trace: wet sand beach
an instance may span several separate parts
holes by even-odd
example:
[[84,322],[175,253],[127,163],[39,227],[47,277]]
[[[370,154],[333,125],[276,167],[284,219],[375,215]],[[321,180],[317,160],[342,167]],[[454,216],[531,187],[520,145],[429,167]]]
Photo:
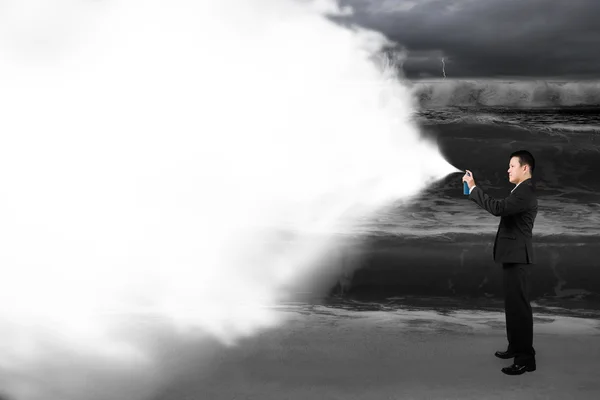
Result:
[[519,376],[508,376],[499,371],[511,361],[495,358],[493,352],[506,346],[503,313],[487,311],[454,311],[438,312],[421,309],[398,309],[394,311],[361,311],[320,306],[288,305],[280,309],[289,319],[283,326],[267,331],[214,354],[206,368],[195,370],[191,368],[162,390],[153,400],[212,399],[287,399],[292,400],[319,399],[597,399],[600,395],[600,383],[597,370],[600,363],[600,320],[541,314],[535,315],[535,330],[534,345],[538,354],[536,371]]

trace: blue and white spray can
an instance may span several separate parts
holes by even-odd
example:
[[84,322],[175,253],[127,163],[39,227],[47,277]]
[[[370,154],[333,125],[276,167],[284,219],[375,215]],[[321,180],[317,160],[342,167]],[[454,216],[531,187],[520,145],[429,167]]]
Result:
[[[467,183],[468,182],[463,182],[463,194],[465,195],[469,195],[470,193],[469,187]],[[468,176],[472,176],[471,175],[468,171],[467,174]]]

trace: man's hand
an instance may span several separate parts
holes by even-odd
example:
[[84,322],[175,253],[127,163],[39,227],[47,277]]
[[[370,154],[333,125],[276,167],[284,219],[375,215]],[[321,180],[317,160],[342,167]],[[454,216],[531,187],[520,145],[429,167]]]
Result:
[[475,181],[474,181],[472,172],[468,170],[466,170],[466,174],[463,176],[462,181],[467,183],[470,190],[474,185],[475,187]]

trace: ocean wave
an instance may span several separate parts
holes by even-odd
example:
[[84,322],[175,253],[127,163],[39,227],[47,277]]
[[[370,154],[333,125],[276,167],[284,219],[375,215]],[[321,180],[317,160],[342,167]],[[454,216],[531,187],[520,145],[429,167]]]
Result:
[[543,129],[551,131],[567,132],[594,133],[600,133],[600,125],[587,125],[583,124],[579,125],[575,124],[552,124],[543,127]]
[[600,106],[600,81],[557,82],[549,81],[502,81],[480,80],[440,80],[438,81],[414,81],[410,85],[421,107],[426,108],[446,107],[450,106],[507,107],[515,108],[548,107]]
[[600,133],[600,108],[583,110],[570,108],[552,109],[542,109],[528,108],[530,109],[480,107],[469,109],[462,107],[447,107],[443,108],[418,110],[412,117],[422,126],[435,125],[445,125],[454,124],[507,126],[513,129],[520,129],[529,131],[536,130],[550,133],[567,134],[579,133],[590,134]]
[[467,114],[456,112],[447,112],[447,110],[441,110],[443,111],[433,113],[429,112],[421,112],[415,115],[416,120],[425,125],[456,124],[461,123],[491,125],[489,124],[504,125],[513,125],[518,128],[522,127],[520,121],[500,115],[486,114]]

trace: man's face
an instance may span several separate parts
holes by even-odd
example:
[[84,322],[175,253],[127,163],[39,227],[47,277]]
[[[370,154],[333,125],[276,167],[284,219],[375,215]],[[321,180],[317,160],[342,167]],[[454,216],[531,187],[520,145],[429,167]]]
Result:
[[509,175],[509,181],[514,184],[521,182],[524,178],[525,173],[528,168],[528,165],[521,166],[520,162],[518,157],[512,157],[509,163],[508,173]]

